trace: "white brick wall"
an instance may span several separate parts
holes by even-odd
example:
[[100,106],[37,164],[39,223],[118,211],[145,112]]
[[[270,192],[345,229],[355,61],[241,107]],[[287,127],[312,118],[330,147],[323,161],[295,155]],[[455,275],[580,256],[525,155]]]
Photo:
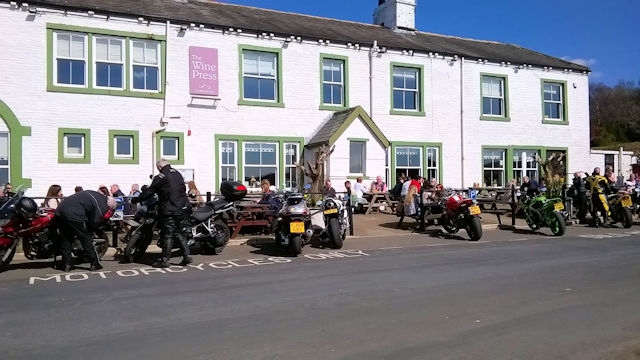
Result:
[[[589,168],[588,81],[586,76],[558,71],[520,70],[493,64],[432,59],[425,55],[406,56],[392,50],[372,58],[373,104],[370,104],[369,49],[347,49],[344,45],[332,44],[328,46],[310,42],[284,42],[280,39],[258,39],[254,34],[224,35],[219,31],[193,29],[180,35],[174,25],[167,30],[166,100],[46,92],[47,65],[46,23],[56,23],[142,33],[165,34],[165,24],[140,24],[136,21],[109,20],[45,12],[28,21],[25,12],[12,10],[3,4],[0,8],[0,31],[5,35],[0,42],[3,52],[0,62],[0,97],[14,112],[23,126],[31,126],[32,134],[23,140],[23,176],[33,180],[32,196],[43,195],[51,183],[61,184],[65,194],[70,194],[75,184],[94,189],[100,184],[118,183],[126,193],[132,183],[146,183],[153,168],[151,132],[159,128],[161,115],[181,117],[169,121],[167,132],[185,132],[185,163],[178,168],[195,169],[195,179],[201,191],[214,190],[217,175],[214,136],[222,134],[279,137],[304,137],[307,142],[333,112],[320,110],[320,53],[348,56],[349,106],[362,105],[390,142],[441,143],[443,153],[442,174],[444,184],[451,186],[469,186],[482,177],[481,146],[518,145],[569,147],[569,172]],[[239,45],[251,45],[282,50],[284,108],[239,106]],[[390,62],[419,64],[424,67],[424,85],[425,117],[390,115]],[[216,47],[219,51],[220,101],[193,99],[189,94],[188,71],[188,46]],[[385,152],[359,119],[338,139],[331,163],[330,174],[336,188],[342,188],[348,165],[348,138],[367,138],[367,175],[374,177],[385,173]],[[480,121],[480,73],[495,73],[508,75],[510,122]],[[92,164],[58,164],[58,127],[91,128]],[[541,78],[567,81],[569,125],[542,125]],[[139,130],[141,162],[137,165],[108,165],[108,129]],[[463,69],[462,83],[464,90],[461,94],[461,65]],[[463,113],[460,107],[461,95],[464,101]],[[193,131],[191,137],[186,134],[188,127]]]

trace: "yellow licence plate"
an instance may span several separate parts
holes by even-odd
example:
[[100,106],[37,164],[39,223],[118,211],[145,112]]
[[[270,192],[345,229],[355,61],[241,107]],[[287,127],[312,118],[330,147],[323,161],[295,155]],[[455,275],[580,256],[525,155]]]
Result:
[[476,215],[481,213],[480,207],[475,205],[474,206],[470,206],[469,209],[471,215]]
[[304,233],[305,231],[305,226],[303,222],[293,222],[291,223],[290,224],[290,233]]
[[554,204],[554,210],[558,210],[557,211],[565,209],[564,208],[564,207],[563,203],[559,202],[558,202]]
[[623,207],[631,207],[632,205],[632,201],[630,197],[628,196],[624,196],[623,198],[622,196],[621,202]]
[[336,208],[331,208],[333,209],[324,210],[323,213],[326,214],[333,214],[338,212],[338,209]]

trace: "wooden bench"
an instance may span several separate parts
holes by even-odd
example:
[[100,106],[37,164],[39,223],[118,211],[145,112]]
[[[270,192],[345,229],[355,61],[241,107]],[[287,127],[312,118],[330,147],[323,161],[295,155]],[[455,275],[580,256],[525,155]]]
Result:
[[[478,196],[476,200],[481,209],[481,213],[490,214],[496,215],[499,226],[503,225],[501,221],[501,216],[511,213],[512,217],[512,225],[515,224],[514,212],[516,203],[512,201],[509,195],[510,189],[499,189],[491,192],[493,193],[488,196]],[[508,209],[504,207],[508,205]]]

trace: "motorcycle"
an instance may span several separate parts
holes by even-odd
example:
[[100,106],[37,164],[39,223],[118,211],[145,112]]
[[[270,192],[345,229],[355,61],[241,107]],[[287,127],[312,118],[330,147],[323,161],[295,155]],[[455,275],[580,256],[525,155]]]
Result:
[[482,227],[480,219],[480,215],[481,211],[479,206],[471,199],[455,193],[449,193],[442,201],[443,211],[440,220],[441,226],[449,233],[453,234],[457,233],[460,229],[464,228],[471,241],[478,241],[482,235]]
[[227,244],[231,236],[231,232],[227,222],[235,222],[237,217],[237,211],[234,202],[243,199],[247,193],[247,188],[239,182],[229,181],[222,181],[220,188],[221,197],[217,197],[213,200],[205,203],[204,206],[195,209],[188,218],[183,229],[186,235],[187,245],[190,246],[198,245],[201,251],[206,254],[219,254]]
[[547,198],[542,194],[532,195],[526,194],[521,197],[521,204],[525,217],[526,222],[532,230],[537,230],[542,227],[549,227],[555,236],[562,236],[566,230],[566,224],[565,219],[567,216],[564,210],[565,208],[561,198]]
[[273,225],[276,244],[281,247],[286,247],[290,253],[294,256],[301,254],[304,244],[310,243],[313,233],[310,212],[305,199],[301,193],[284,194],[277,195],[282,198],[282,204]]
[[127,244],[124,250],[124,257],[122,260],[123,263],[138,261],[144,254],[154,238],[155,230],[157,227],[157,196],[153,196],[140,203],[133,219],[125,220],[129,227],[123,241]]
[[[52,234],[55,210],[48,208],[39,208],[33,199],[24,196],[24,189],[19,188],[13,196],[0,207],[0,271],[6,268],[12,260],[17,250],[18,245],[22,242],[22,247],[25,257],[30,260],[54,258],[54,262],[59,252],[59,246],[53,241],[57,234]],[[94,243],[99,260],[103,257],[109,246],[108,239],[103,229],[98,229],[94,237]],[[72,245],[72,258],[77,262],[84,262],[87,255],[84,251],[79,241],[75,239]]]
[[320,240],[325,243],[328,243],[333,249],[341,249],[346,238],[349,227],[349,218],[347,210],[348,198],[342,200],[332,197],[325,197],[322,201],[321,207],[325,226],[324,230],[320,233]]
[[633,225],[632,208],[633,204],[632,199],[628,192],[621,190],[612,194],[606,195],[606,199],[610,213],[608,219],[610,224],[614,224],[620,222],[624,228],[629,228]]

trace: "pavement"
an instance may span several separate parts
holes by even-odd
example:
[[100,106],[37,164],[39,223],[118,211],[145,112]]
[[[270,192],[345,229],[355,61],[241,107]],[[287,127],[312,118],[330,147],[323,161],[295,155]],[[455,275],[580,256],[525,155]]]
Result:
[[[349,235],[349,239],[355,239],[363,237],[390,236],[408,234],[418,231],[419,222],[409,217],[405,217],[400,227],[398,227],[399,217],[394,214],[387,212],[380,211],[367,214],[353,214],[353,235]],[[496,230],[502,227],[507,229],[514,228],[510,214],[501,216],[502,224],[501,227],[495,214],[486,213],[481,215],[481,220],[483,231],[492,230]],[[253,245],[257,245],[273,241],[272,237],[261,234],[252,235],[250,234],[242,234],[237,238],[229,240],[228,246]],[[122,247],[115,248],[111,246],[103,258],[112,258],[122,253]],[[515,222],[515,228],[529,229],[524,219],[516,217]],[[19,261],[26,260],[23,255],[21,246],[19,246],[17,252],[14,257],[14,261]],[[162,249],[152,244],[147,251],[154,253],[160,253]],[[426,230],[441,228],[437,225],[427,225]]]

